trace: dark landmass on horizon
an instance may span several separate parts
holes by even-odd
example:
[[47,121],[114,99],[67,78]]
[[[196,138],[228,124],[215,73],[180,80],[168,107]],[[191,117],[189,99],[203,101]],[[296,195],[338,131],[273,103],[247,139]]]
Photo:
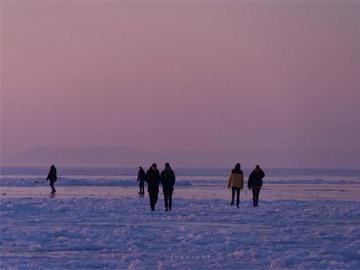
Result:
[[47,166],[52,163],[62,166],[77,167],[75,166],[94,167],[135,167],[139,165],[146,166],[154,162],[161,163],[168,161],[178,167],[230,167],[236,162],[241,162],[244,167],[251,167],[258,163],[267,168],[336,168],[360,169],[360,150],[346,151],[333,150],[321,151],[292,151],[270,150],[249,150],[227,151],[176,151],[158,152],[138,149],[129,147],[111,146],[95,146],[93,147],[35,147],[30,149],[23,154],[18,156],[9,158],[6,156],[2,155],[1,166]]

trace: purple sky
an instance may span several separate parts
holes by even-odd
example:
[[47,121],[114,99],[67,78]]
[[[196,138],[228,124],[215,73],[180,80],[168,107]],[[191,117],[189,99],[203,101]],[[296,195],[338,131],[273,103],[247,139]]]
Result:
[[1,2],[1,152],[4,157],[19,154],[33,146],[70,146],[119,145],[151,150],[238,150],[242,149],[291,150],[360,150],[360,2],[253,2],[152,2],[143,2],[97,1],[21,2]]

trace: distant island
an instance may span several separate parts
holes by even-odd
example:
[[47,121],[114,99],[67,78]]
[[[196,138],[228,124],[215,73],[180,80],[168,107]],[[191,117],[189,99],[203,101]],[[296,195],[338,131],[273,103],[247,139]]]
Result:
[[31,148],[23,154],[8,161],[3,155],[1,166],[46,166],[51,163],[57,164],[63,166],[119,167],[125,167],[130,166],[135,167],[139,165],[146,166],[154,162],[162,163],[168,161],[178,167],[231,167],[236,162],[240,162],[247,167],[251,167],[257,163],[263,164],[264,167],[281,168],[344,168],[355,169],[359,166],[358,162],[360,159],[360,150],[348,151],[331,150],[325,151],[304,151],[258,150],[247,149],[230,151],[217,151],[213,150],[203,151],[199,150],[185,151],[153,151],[121,146],[60,147],[54,147],[43,146]]

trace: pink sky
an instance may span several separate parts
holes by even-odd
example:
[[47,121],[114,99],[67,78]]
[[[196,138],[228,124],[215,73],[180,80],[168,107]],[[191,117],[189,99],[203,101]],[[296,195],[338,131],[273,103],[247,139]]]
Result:
[[95,1],[23,2],[1,2],[1,152],[3,156],[19,154],[33,146],[75,146],[118,145],[153,150],[227,150],[250,149],[285,150],[360,150],[360,124],[360,2],[269,2],[171,2],[145,2]]

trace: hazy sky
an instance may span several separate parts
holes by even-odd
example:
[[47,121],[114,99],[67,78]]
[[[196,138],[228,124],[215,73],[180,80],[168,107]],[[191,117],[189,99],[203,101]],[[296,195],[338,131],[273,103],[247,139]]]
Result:
[[177,150],[204,149],[215,150],[246,149],[299,150],[360,149],[360,2],[239,2],[127,2],[113,1],[5,2],[1,1],[1,138],[3,155],[16,154],[34,146],[73,146],[118,145],[154,150],[172,149]]

